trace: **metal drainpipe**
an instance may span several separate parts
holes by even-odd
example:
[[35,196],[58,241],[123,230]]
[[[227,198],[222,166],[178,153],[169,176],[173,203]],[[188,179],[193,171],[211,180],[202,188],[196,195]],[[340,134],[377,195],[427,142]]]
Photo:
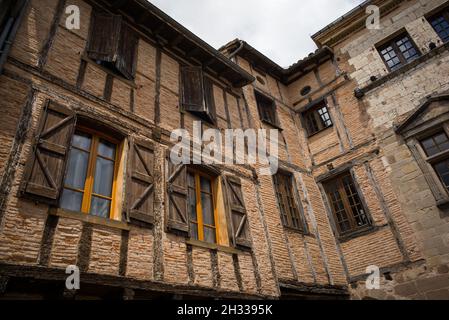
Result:
[[239,48],[237,48],[234,52],[230,54],[228,58],[231,60],[243,49],[244,45],[244,41],[242,40],[240,40],[240,44]]
[[[3,68],[8,56],[12,46],[12,43],[16,35],[26,10],[30,1],[31,0],[23,0],[22,3],[22,7],[12,27],[7,38],[3,43],[3,40],[0,44],[0,76],[3,72]],[[2,50],[3,45],[5,45],[3,49]]]

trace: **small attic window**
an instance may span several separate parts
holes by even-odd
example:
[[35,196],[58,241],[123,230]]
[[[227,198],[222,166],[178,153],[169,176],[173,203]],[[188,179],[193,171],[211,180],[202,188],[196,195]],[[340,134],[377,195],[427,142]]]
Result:
[[257,81],[261,84],[264,85],[266,84],[264,79],[260,76],[256,76]]
[[312,90],[311,86],[305,86],[305,87],[301,89],[300,93],[303,97],[304,96],[308,95],[311,91]]

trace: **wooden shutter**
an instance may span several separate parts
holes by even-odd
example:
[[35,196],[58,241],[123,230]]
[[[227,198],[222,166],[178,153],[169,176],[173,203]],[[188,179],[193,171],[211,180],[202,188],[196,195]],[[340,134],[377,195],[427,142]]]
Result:
[[214,122],[216,121],[216,110],[214,94],[212,81],[207,77],[204,77],[204,85],[205,103],[207,111],[207,114],[211,121]]
[[170,151],[167,155],[168,168],[167,173],[168,173],[167,182],[168,204],[167,231],[188,235],[189,231],[189,227],[187,209],[187,198],[188,194],[187,177],[187,166],[182,164],[178,165],[174,165],[170,160]]
[[231,238],[233,245],[237,247],[252,248],[252,243],[249,232],[249,225],[247,217],[247,213],[243,196],[242,188],[240,179],[233,177],[223,177],[223,180],[227,194],[228,207],[231,224],[231,230],[232,236]]
[[195,67],[185,66],[181,68],[182,90],[182,101],[183,109],[187,111],[196,112],[206,112],[204,101],[202,73],[201,67]]
[[71,140],[76,122],[76,116],[74,112],[68,108],[51,102],[48,102],[42,116],[38,135],[35,137],[34,154],[33,158],[29,165],[27,172],[27,177],[24,188],[25,193],[35,196],[44,201],[53,204],[57,203],[62,186],[68,152],[71,144]]
[[133,222],[135,221],[153,225],[154,221],[154,172],[155,158],[153,145],[144,141],[139,141],[132,139],[130,145],[128,164],[127,195],[126,204],[127,202],[127,214],[129,221]]
[[123,23],[121,33],[121,37],[118,48],[117,60],[115,64],[118,71],[126,78],[130,80],[134,79],[136,67],[136,60],[135,58],[136,54],[136,50],[138,42],[138,38],[136,34],[129,25]]
[[87,51],[89,58],[106,62],[116,62],[117,58],[122,22],[122,17],[118,15],[98,14],[94,14],[93,16],[90,37]]

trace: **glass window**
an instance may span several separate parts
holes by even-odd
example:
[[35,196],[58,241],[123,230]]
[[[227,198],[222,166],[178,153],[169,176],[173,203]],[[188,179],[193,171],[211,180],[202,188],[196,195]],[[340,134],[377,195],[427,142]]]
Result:
[[371,224],[364,206],[358,193],[351,175],[347,173],[325,184],[326,191],[328,196],[340,236],[368,226]]
[[439,177],[445,188],[449,191],[449,140],[447,134],[444,132],[439,132],[425,139],[421,140],[421,145],[424,151],[428,158],[427,160],[432,166]]
[[332,126],[333,124],[326,102],[323,102],[319,104],[311,109],[303,113],[303,115],[305,122],[307,133],[311,136]]
[[293,177],[291,174],[279,173],[274,177],[275,187],[276,191],[281,214],[282,221],[284,226],[298,230],[303,230],[304,228],[299,209],[296,201],[294,197],[293,188]]
[[188,173],[188,202],[191,237],[194,239],[211,243],[217,243],[217,231],[215,213],[213,186],[213,179],[210,177],[199,172],[192,171]]
[[435,31],[439,36],[442,40],[445,43],[449,41],[449,8],[445,8],[443,11],[435,15],[429,19],[429,23],[431,24]]
[[100,137],[96,134],[88,133],[78,130],[74,134],[69,155],[67,171],[60,203],[61,208],[68,210],[81,212],[105,218],[111,217],[111,209],[113,194],[113,188],[116,169],[116,159],[117,145]]
[[418,58],[421,55],[411,40],[407,33],[403,33],[378,49],[379,52],[390,71],[396,70],[402,66]]

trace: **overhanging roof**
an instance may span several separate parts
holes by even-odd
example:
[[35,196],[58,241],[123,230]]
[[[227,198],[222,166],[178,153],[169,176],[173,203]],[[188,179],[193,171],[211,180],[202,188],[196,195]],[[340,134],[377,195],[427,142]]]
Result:
[[345,39],[355,32],[364,28],[366,28],[366,20],[368,16],[366,10],[369,5],[375,5],[379,7],[381,15],[381,17],[384,16],[399,6],[403,2],[407,0],[367,0],[362,3],[353,9],[314,34],[312,38],[319,47],[324,46],[332,47],[340,41]]
[[230,82],[236,87],[241,87],[253,82],[255,78],[204,41],[152,4],[146,0],[91,0],[90,3],[97,4],[105,7],[114,12],[120,13],[126,16],[141,30],[157,41],[161,46],[171,50],[185,59],[194,63],[203,65],[204,68],[219,78],[223,78]]
[[243,58],[249,61],[253,67],[266,73],[269,74],[286,85],[290,84],[302,75],[309,72],[319,65],[333,57],[333,51],[329,48],[325,46],[312,53],[307,57],[299,61],[286,69],[280,66],[243,40],[235,39],[218,50],[229,55],[234,53],[234,52]]

